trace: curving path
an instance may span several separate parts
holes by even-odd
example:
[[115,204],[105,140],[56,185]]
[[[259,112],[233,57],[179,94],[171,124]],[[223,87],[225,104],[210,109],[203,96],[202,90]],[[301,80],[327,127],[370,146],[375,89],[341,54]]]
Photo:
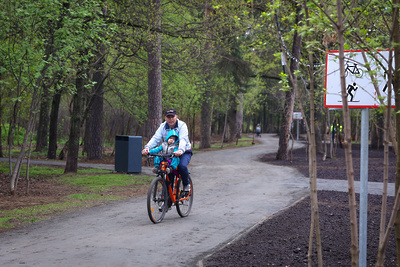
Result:
[[[194,185],[194,202],[191,214],[186,218],[180,218],[174,209],[170,210],[161,224],[153,225],[147,216],[145,196],[135,198],[70,214],[32,225],[28,227],[0,234],[0,266],[189,266],[202,265],[201,259],[216,249],[244,233],[269,216],[282,209],[289,206],[308,194],[308,179],[292,168],[270,165],[257,161],[257,157],[266,153],[276,153],[278,146],[278,140],[274,135],[262,134],[262,144],[244,148],[198,153],[193,156],[190,167]],[[143,173],[149,173],[149,168],[144,168]],[[296,147],[303,146],[299,143],[294,143]]]

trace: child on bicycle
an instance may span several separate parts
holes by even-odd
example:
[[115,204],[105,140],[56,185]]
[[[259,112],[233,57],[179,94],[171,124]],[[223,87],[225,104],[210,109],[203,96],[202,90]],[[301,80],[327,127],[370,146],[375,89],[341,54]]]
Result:
[[[164,154],[171,155],[178,150],[179,146],[179,138],[177,132],[174,130],[170,130],[167,136],[166,141],[156,148],[150,150],[149,153],[153,153],[152,154],[161,152]],[[169,168],[166,170],[168,174],[172,172],[172,170],[176,170],[178,165],[179,165],[180,158],[178,157],[173,157],[171,162]],[[154,173],[157,173],[161,162],[162,158],[158,156],[154,158],[154,164],[155,168],[153,170]]]

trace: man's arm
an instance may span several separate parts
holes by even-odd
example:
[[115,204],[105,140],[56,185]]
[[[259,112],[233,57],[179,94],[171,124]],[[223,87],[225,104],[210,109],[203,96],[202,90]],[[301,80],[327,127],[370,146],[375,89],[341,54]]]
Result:
[[162,138],[162,132],[165,125],[165,123],[162,123],[159,127],[156,132],[150,140],[144,147],[150,149],[158,145],[160,142]]
[[187,143],[189,142],[188,131],[187,124],[181,121],[180,122],[182,126],[179,130],[179,146],[178,150],[183,152],[182,153],[182,154],[185,152]]

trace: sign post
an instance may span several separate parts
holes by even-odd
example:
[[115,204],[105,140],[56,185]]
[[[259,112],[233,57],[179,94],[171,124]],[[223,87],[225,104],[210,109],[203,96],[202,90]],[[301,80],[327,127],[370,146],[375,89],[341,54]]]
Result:
[[361,135],[360,168],[360,203],[359,234],[359,247],[360,251],[359,258],[359,266],[367,266],[367,225],[368,197],[368,153],[369,135],[368,137],[369,129],[369,108],[365,108],[361,110]]
[[303,118],[302,114],[300,113],[302,112],[293,112],[293,119],[297,121],[297,140],[299,140],[299,120],[302,120]]
[[[387,81],[384,71],[377,61],[379,60],[384,66],[388,57],[389,51],[380,51],[381,55],[372,56],[368,55],[366,62],[361,51],[347,51],[345,54],[345,68],[347,99],[349,108],[361,108],[361,138],[360,171],[360,196],[359,235],[359,267],[367,266],[367,221],[368,199],[368,171],[369,121],[369,108],[376,108],[381,105],[379,98],[386,98],[384,101],[387,103]],[[342,108],[342,99],[340,87],[340,69],[337,51],[327,52],[326,67],[326,76],[325,84],[326,88],[325,101],[325,106],[333,108]],[[371,68],[376,74],[374,78],[377,81],[379,90],[376,92],[370,75],[367,73],[366,64],[370,64]],[[394,94],[392,94],[392,103],[394,103]]]

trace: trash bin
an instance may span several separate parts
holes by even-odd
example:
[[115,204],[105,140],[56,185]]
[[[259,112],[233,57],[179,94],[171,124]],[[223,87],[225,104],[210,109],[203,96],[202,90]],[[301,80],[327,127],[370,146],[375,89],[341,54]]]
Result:
[[142,136],[116,136],[115,141],[115,171],[119,172],[132,173],[140,173],[142,169],[142,157],[141,153],[142,147]]

